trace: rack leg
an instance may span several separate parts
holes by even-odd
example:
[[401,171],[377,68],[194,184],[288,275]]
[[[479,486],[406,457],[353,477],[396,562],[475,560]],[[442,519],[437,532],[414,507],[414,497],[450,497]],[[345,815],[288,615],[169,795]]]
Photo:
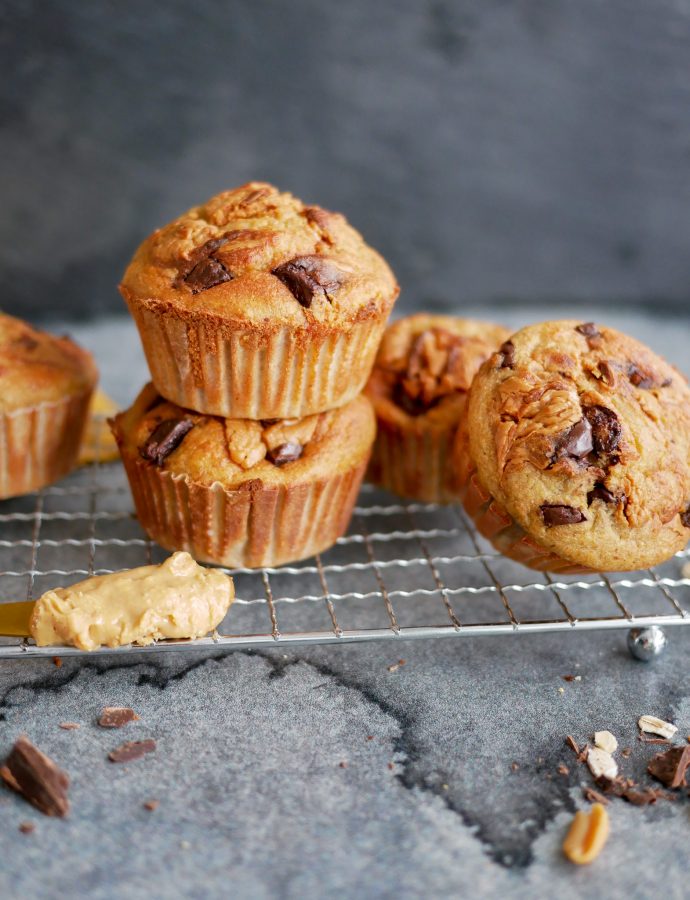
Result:
[[629,651],[634,658],[646,662],[658,656],[664,651],[667,641],[664,631],[655,625],[639,628],[633,628],[628,631],[627,639],[627,643]]

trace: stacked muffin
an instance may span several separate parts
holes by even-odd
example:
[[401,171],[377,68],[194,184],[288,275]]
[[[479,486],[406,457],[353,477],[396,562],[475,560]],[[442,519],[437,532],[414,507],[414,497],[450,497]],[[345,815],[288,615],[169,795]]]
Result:
[[399,286],[387,264],[340,215],[304,203],[264,183],[252,183],[217,196],[154,233],[141,245],[125,274],[121,290],[138,327],[153,379],[130,408],[112,421],[142,526],[166,549],[186,549],[199,560],[234,566],[275,565],[309,556],[330,546],[347,527],[376,433],[372,406],[362,393]]

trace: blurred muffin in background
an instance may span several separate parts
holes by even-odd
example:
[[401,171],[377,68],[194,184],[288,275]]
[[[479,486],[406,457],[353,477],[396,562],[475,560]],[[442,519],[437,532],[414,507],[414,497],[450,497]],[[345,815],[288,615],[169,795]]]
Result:
[[366,391],[375,408],[378,430],[367,477],[375,484],[404,497],[432,503],[450,503],[460,498],[450,462],[450,453],[458,426],[464,414],[468,391],[475,373],[510,334],[502,326],[449,316],[420,313],[396,321],[385,332]]

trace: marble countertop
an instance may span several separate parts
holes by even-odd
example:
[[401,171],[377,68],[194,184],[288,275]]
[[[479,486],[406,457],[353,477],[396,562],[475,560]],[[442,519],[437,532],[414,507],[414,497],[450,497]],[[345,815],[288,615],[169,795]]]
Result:
[[[564,861],[559,848],[574,810],[585,806],[580,785],[590,780],[563,742],[568,733],[583,741],[595,730],[609,728],[633,752],[624,770],[643,781],[646,761],[656,749],[637,742],[636,718],[645,712],[673,720],[690,735],[689,629],[672,629],[666,653],[648,665],[630,658],[622,632],[492,637],[231,652],[224,655],[146,654],[130,657],[65,658],[59,668],[51,660],[0,661],[0,754],[23,732],[70,773],[72,810],[67,820],[47,819],[7,790],[0,790],[3,860],[0,870],[0,896],[178,897],[445,897],[626,896],[687,897],[689,808],[687,797],[639,809],[616,799],[610,804],[611,836],[602,856],[590,867],[577,868]],[[106,388],[124,403],[132,397],[146,376],[133,327],[124,319],[69,329],[99,357]],[[664,322],[617,314],[607,320],[641,336],[671,360],[683,365],[688,337],[688,319]],[[107,752],[123,740],[156,738],[157,752],[123,767],[108,763]],[[133,706],[141,719],[116,732],[97,727],[96,718],[104,705]],[[19,824],[30,820],[37,826],[32,834],[20,833]],[[64,720],[82,723],[77,731],[61,731]],[[144,801],[161,801],[153,812],[143,808]],[[581,681],[565,682],[562,675],[575,673]],[[388,670],[403,655],[406,665]]]

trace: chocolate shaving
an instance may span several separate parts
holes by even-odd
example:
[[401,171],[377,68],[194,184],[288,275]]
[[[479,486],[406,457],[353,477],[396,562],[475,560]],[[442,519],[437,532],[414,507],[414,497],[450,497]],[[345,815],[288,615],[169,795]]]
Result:
[[588,786],[584,787],[582,792],[584,799],[591,803],[597,802],[603,805],[608,805],[610,800],[603,794]]
[[154,811],[159,807],[160,801],[156,799],[144,801],[143,806],[147,811]]
[[19,826],[19,831],[23,834],[30,834],[34,832],[36,827],[34,822],[21,822]]
[[156,742],[152,739],[145,739],[147,740],[126,742],[108,754],[108,758],[111,762],[118,763],[128,762],[138,760],[147,754],[155,751],[156,747]]
[[570,772],[569,767],[562,763],[558,765],[557,770],[558,773],[564,776],[566,776],[570,774]]
[[76,730],[80,728],[80,724],[73,722],[63,722],[59,724],[58,728],[65,730]]
[[499,364],[499,368],[513,368],[515,361],[515,348],[512,341],[508,340],[501,345],[498,352],[501,358]]
[[655,755],[648,764],[647,772],[669,788],[674,789],[686,786],[686,777],[687,771],[690,766],[690,745],[674,747],[665,752]]
[[295,461],[301,457],[303,450],[303,446],[295,442],[287,442],[276,447],[268,451],[267,455],[270,461],[275,465],[279,467],[293,461]]
[[169,419],[163,421],[153,430],[146,443],[140,450],[141,456],[159,467],[163,465],[165,458],[178,447],[186,435],[194,426],[194,422],[190,419]]
[[601,346],[602,340],[602,336],[594,322],[586,322],[575,327],[576,331],[586,337],[588,345],[590,349],[597,349]]
[[601,405],[594,405],[583,408],[584,415],[591,425],[592,433],[593,449],[597,454],[612,453],[619,445],[622,430],[617,415],[611,410]]
[[564,525],[577,524],[587,520],[586,516],[578,509],[567,505],[555,504],[544,504],[540,506],[540,511],[545,525],[550,526],[559,526]]
[[649,389],[655,386],[656,382],[655,378],[639,369],[633,362],[629,366],[627,374],[630,381],[633,385],[641,389]]
[[26,736],[19,736],[0,771],[0,777],[13,789],[22,795],[41,812],[49,816],[63,817],[68,813],[70,806],[67,794],[69,786],[69,777],[54,762],[31,743]]
[[297,257],[275,268],[272,272],[288,289],[299,303],[306,308],[310,308],[314,298],[323,298],[332,301],[330,294],[338,290],[343,283],[343,273],[330,261],[322,257],[313,255]]
[[122,707],[104,707],[98,721],[98,725],[105,728],[120,728],[130,722],[139,720],[140,718],[132,708]]

